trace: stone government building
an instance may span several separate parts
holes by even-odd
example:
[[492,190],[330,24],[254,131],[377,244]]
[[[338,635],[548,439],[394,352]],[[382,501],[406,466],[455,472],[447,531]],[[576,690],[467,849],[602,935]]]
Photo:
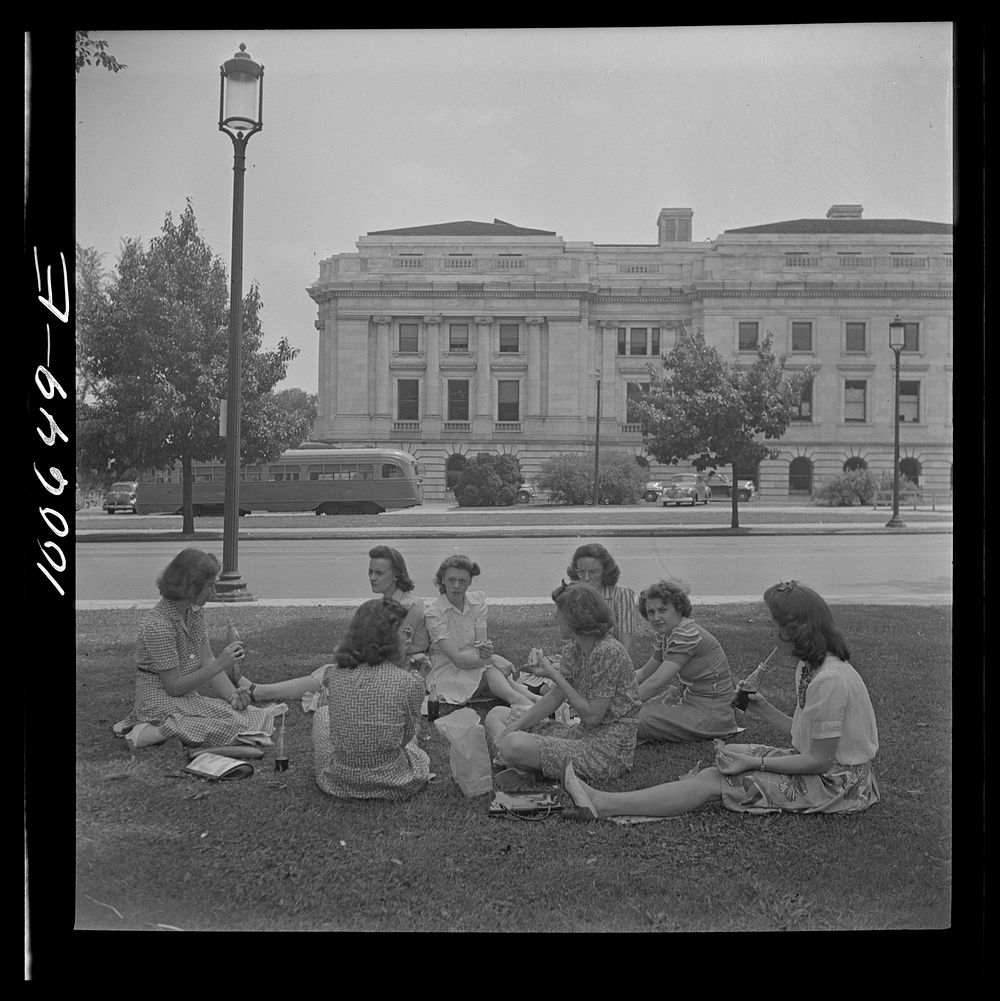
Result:
[[908,324],[900,368],[901,472],[929,490],[945,496],[952,490],[953,334],[953,225],[904,219],[864,219],[861,205],[834,205],[823,218],[801,219],[727,230],[713,241],[692,242],[692,209],[664,207],[657,218],[657,243],[619,245],[566,241],[552,231],[470,221],[371,232],[357,240],[357,251],[323,259],[318,280],[307,290],[319,310],[319,412],[313,437],[336,444],[387,444],[412,452],[425,466],[425,499],[444,500],[465,457],[484,451],[515,454],[529,480],[548,456],[563,452],[593,453],[600,373],[600,448],[628,452],[649,463],[651,478],[686,469],[659,465],[647,455],[630,403],[649,386],[648,362],[670,351],[682,326],[702,331],[728,362],[753,361],[758,340],[771,330],[776,354],[785,354],[789,372],[811,366],[815,375],[784,438],[773,444],[779,455],[751,471],[764,499],[807,496],[831,476],[862,464],[875,472],[892,470],[895,359],[888,343],[888,326],[897,314]]

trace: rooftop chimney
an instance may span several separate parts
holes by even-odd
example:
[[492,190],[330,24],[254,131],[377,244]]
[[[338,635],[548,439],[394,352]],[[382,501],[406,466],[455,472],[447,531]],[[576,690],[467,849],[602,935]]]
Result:
[[668,243],[692,241],[692,230],[693,210],[689,208],[662,208],[657,219],[658,237],[658,244],[661,246]]
[[831,206],[826,215],[827,219],[861,219],[863,209],[862,205],[852,204],[836,204]]

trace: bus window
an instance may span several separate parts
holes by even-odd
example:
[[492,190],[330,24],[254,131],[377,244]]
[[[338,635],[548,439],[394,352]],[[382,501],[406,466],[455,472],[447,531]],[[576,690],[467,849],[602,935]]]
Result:
[[194,472],[194,482],[212,482],[213,478],[213,472],[212,467],[195,467]]
[[261,470],[259,466],[248,466],[245,470],[241,471],[241,481],[260,481],[262,477],[261,474]]
[[345,464],[341,463],[337,478],[341,480],[352,480],[357,478],[357,468],[355,464]]
[[397,464],[391,463],[382,463],[382,478],[402,478],[404,475],[403,470]]
[[271,465],[269,468],[268,480],[272,482],[293,481],[299,480],[300,476],[300,467],[296,465]]
[[357,479],[362,480],[372,480],[374,477],[374,467],[370,464],[359,464],[357,468],[358,472],[357,475]]

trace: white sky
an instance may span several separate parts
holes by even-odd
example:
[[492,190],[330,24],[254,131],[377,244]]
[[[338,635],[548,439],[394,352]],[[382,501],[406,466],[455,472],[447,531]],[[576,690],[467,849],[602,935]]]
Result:
[[264,128],[248,144],[244,228],[244,287],[259,282],[268,346],[284,335],[301,350],[280,387],[317,388],[316,308],[306,292],[325,256],[354,251],[357,238],[369,231],[469,219],[551,230],[569,241],[654,244],[660,207],[692,207],[694,240],[712,239],[727,229],[796,218],[822,218],[832,203],[862,203],[865,217],[953,221],[953,77],[951,24],[917,23],[710,27],[316,31],[92,31],[127,68],[118,74],[86,66],[77,77],[77,242],[100,250],[107,268],[114,266],[123,236],[148,240],[158,233],[168,209],[177,219],[190,196],[202,234],[229,269],[231,259],[232,143],[218,130],[219,66],[244,44],[264,69]]

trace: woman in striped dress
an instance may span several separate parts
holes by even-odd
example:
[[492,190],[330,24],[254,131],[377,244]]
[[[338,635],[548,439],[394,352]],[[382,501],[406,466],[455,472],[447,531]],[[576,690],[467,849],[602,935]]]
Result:
[[630,656],[632,639],[643,627],[638,611],[637,598],[634,590],[618,584],[620,569],[604,545],[592,543],[582,545],[576,549],[567,571],[571,580],[586,584],[602,595],[611,607],[615,625],[610,634],[623,645]]

